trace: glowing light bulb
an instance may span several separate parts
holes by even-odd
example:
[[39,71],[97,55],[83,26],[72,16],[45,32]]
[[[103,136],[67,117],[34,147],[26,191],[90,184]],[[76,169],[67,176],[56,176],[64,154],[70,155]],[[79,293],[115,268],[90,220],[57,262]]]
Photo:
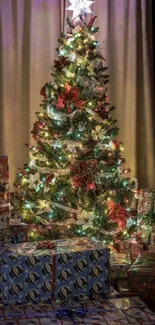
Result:
[[31,205],[28,203],[26,203],[25,206],[26,209],[31,209]]
[[22,182],[23,185],[27,183],[27,179],[25,177],[24,179],[23,177]]
[[124,151],[124,148],[122,144],[121,143],[119,147],[121,151]]

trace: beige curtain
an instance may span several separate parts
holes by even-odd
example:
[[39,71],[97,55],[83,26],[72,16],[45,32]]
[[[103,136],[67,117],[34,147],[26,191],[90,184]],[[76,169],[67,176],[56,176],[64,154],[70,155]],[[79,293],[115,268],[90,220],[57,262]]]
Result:
[[[24,144],[32,142],[30,131],[35,120],[35,112],[40,110],[39,105],[42,99],[39,93],[45,82],[50,81],[50,69],[56,56],[57,40],[60,34],[65,28],[65,18],[66,14],[65,7],[70,2],[63,0],[0,0],[0,88],[1,92],[0,99],[0,155],[9,155],[11,182],[13,183],[17,169],[27,160],[28,152]],[[153,97],[151,31],[152,27],[151,20],[151,0],[97,0],[92,7],[94,14],[98,16],[96,23],[101,29],[97,36],[99,41],[103,42],[101,46],[103,54],[106,59],[110,74],[109,97],[112,104],[116,106],[115,116],[118,120],[120,131],[119,138],[124,144],[125,150],[124,155],[127,161],[126,166],[132,169],[132,177],[138,177],[140,187],[155,186],[155,133],[153,123]]]

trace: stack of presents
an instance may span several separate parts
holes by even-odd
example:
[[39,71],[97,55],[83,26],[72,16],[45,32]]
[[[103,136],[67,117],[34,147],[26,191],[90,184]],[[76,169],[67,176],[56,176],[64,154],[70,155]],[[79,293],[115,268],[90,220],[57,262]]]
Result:
[[[7,157],[0,157],[0,281],[0,325],[22,325],[26,324],[41,325],[55,324],[59,325],[84,324],[107,324],[111,325],[132,324],[155,324],[155,314],[153,310],[155,303],[155,245],[153,231],[151,236],[145,231],[140,242],[134,239],[117,243],[117,249],[104,246],[101,242],[86,238],[37,242],[27,242],[28,227],[19,220],[10,223],[9,184],[8,164]],[[138,210],[140,216],[142,210],[152,208],[152,201],[153,191],[141,191]],[[11,243],[7,241],[10,232]]]

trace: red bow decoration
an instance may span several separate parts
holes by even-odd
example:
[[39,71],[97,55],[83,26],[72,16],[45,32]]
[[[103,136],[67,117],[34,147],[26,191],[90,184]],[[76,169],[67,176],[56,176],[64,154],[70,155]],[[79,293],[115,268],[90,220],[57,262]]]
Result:
[[59,95],[57,99],[56,107],[59,109],[65,108],[64,107],[64,105],[67,104],[68,109],[69,107],[69,106],[72,102],[76,108],[82,108],[84,104],[85,103],[81,100],[80,99],[80,92],[78,87],[74,87],[72,88],[66,83],[64,87],[64,93]]
[[65,57],[63,56],[61,56],[59,60],[54,60],[54,68],[58,69],[56,70],[61,70],[63,67],[68,66],[69,66],[71,62]]
[[95,17],[91,18],[87,26],[88,28],[92,27],[93,24],[97,17],[98,16],[93,16]]
[[53,242],[46,240],[48,241],[42,241],[38,242],[38,243],[36,247],[38,249],[52,249],[56,247],[57,245],[57,244]]
[[51,173],[47,176],[46,181],[46,186],[48,186],[48,185],[54,177],[54,173]]
[[113,201],[109,201],[108,203],[108,207],[110,210],[108,214],[108,216],[111,222],[116,222],[118,225],[118,229],[119,227],[120,231],[124,231],[123,230],[126,224],[126,219],[130,217],[130,215],[126,210],[125,208],[120,205],[120,203],[114,203]]
[[91,190],[95,189],[95,185],[94,180],[96,172],[96,167],[97,161],[95,160],[90,160],[88,161],[76,161],[75,164],[70,166],[70,169],[73,176],[72,179],[72,183],[74,187],[82,186],[84,188],[88,190],[90,189]]

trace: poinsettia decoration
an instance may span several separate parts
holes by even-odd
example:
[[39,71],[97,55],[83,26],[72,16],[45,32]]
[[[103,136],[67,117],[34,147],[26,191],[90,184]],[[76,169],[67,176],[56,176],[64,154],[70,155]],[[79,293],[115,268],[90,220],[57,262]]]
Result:
[[72,183],[74,187],[76,187],[80,186],[87,190],[94,190],[95,188],[95,181],[94,183],[95,178],[97,161],[95,160],[90,160],[86,161],[77,161],[72,165],[70,167],[71,172],[72,176]]
[[61,70],[63,67],[68,66],[69,66],[71,62],[65,57],[63,56],[61,56],[59,60],[54,60],[54,68],[58,69],[56,70]]
[[84,103],[85,102],[80,99],[80,91],[78,87],[70,87],[67,82],[64,87],[64,92],[59,95],[57,99],[56,106],[59,109],[63,109],[65,105],[67,106],[68,110],[69,114],[70,112],[70,104],[75,104],[73,105],[77,108],[83,108]]
[[94,111],[100,115],[103,119],[107,119],[109,114],[107,109],[105,105],[101,102],[98,102],[97,106],[95,107]]
[[126,207],[122,207],[120,203],[116,203],[112,201],[109,201],[108,204],[109,211],[108,216],[111,222],[116,222],[118,225],[118,229],[119,227],[120,231],[124,231],[123,230],[126,225],[127,221],[128,220],[126,219],[130,217],[130,215],[125,208]]

